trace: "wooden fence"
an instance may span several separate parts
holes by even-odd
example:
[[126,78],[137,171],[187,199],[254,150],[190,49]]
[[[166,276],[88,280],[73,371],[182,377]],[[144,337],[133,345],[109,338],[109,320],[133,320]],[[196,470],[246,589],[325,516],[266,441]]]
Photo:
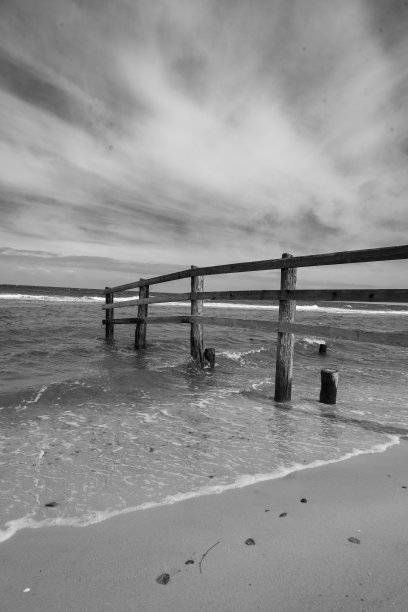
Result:
[[[191,331],[191,355],[202,368],[204,363],[203,324],[246,328],[276,332],[278,336],[275,383],[275,401],[287,401],[291,399],[294,341],[294,334],[315,335],[328,338],[345,339],[355,342],[364,342],[408,347],[408,329],[397,332],[382,332],[295,323],[296,301],[319,301],[399,303],[408,303],[408,289],[340,289],[296,290],[297,268],[306,267],[408,259],[408,245],[302,256],[284,253],[280,259],[275,259],[205,267],[196,267],[148,279],[141,279],[135,282],[105,289],[106,302],[103,306],[106,312],[104,321],[107,339],[113,339],[115,324],[136,324],[135,349],[144,349],[146,345],[146,328],[148,324],[172,323],[177,324],[189,324]],[[266,270],[281,269],[281,281],[279,290],[219,291],[204,292],[204,276]],[[203,315],[203,300],[229,301],[256,300],[279,301],[279,316],[277,321],[265,321],[249,319],[216,317]],[[184,316],[148,316],[148,304],[191,301],[191,314]],[[162,296],[149,297],[149,286],[185,278],[191,278],[191,290],[187,293],[173,293]],[[114,318],[114,309],[132,306],[138,305],[137,317],[127,318]],[[114,302],[114,294],[139,287],[139,299]]]

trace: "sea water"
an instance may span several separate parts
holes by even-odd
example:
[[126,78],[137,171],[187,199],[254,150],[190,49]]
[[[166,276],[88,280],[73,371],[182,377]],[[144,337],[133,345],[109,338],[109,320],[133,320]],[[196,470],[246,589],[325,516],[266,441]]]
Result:
[[[363,453],[383,451],[408,432],[408,349],[330,339],[326,355],[320,355],[317,348],[326,338],[296,336],[292,401],[280,404],[273,401],[277,333],[205,325],[205,346],[216,349],[216,369],[199,370],[189,358],[189,326],[165,324],[147,327],[147,350],[134,351],[134,325],[117,325],[113,342],[107,344],[103,325],[102,297],[95,295],[42,295],[0,294],[0,380],[0,542],[21,528],[48,525],[86,525],[120,513],[171,503],[193,496],[216,493]],[[311,305],[297,305],[296,322],[360,329],[407,332],[408,310],[406,306],[365,304]],[[205,304],[206,314],[276,321],[279,310],[276,304]],[[324,366],[340,370],[337,406],[319,404],[320,371]],[[189,304],[151,305],[150,314],[189,314]],[[118,310],[117,316],[135,316],[135,306]]]

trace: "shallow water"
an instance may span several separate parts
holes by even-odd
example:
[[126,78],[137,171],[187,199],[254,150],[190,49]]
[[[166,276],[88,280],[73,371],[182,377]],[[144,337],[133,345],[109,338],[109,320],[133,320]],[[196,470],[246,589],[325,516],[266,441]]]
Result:
[[[324,338],[297,338],[295,349],[293,401],[285,405],[273,402],[276,334],[250,330],[205,326],[205,345],[217,349],[216,369],[199,371],[189,359],[189,327],[177,325],[148,326],[148,350],[134,352],[134,326],[116,326],[114,343],[105,343],[100,297],[2,296],[0,302],[3,325],[1,329],[0,458],[1,481],[0,504],[4,540],[21,527],[51,524],[86,524],[116,513],[245,484],[358,453],[384,449],[408,430],[408,349],[330,340],[326,357],[320,355],[317,347]],[[297,322],[391,331],[407,329],[408,310],[398,307],[352,305],[334,308],[309,305],[297,309]],[[208,314],[273,320],[277,318],[277,306],[213,305],[207,305]],[[335,408],[318,404],[321,367],[334,367],[340,370],[338,402]],[[151,306],[150,314],[188,313],[189,305]],[[119,316],[134,316],[134,307],[121,310]]]

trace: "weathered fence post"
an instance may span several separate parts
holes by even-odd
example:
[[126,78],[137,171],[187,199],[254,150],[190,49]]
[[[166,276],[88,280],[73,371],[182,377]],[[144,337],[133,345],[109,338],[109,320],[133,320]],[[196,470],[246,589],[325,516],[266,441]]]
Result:
[[325,355],[327,352],[327,345],[324,343],[320,343],[319,346],[319,354],[321,355]]
[[336,404],[337,392],[338,381],[339,375],[338,371],[334,369],[321,369],[321,386],[319,402],[326,404]]
[[[105,338],[108,340],[112,340],[114,336],[114,324],[112,323],[114,316],[114,308],[110,309],[105,309]],[[110,292],[105,294],[106,305],[113,304],[114,300],[114,292]],[[105,289],[109,289],[109,287],[105,287]]]
[[[192,322],[191,325],[190,337],[191,355],[195,362],[203,368],[204,363],[204,358],[203,327],[201,323]],[[195,294],[203,291],[204,287],[204,276],[191,276],[191,293]],[[203,315],[203,300],[191,299],[191,315]],[[191,266],[192,270],[198,266]]]
[[[294,341],[294,334],[287,332],[278,332],[275,384],[275,401],[289,401],[291,398],[293,363]],[[295,300],[284,299],[280,299],[279,304],[279,323],[286,322],[293,323],[295,319],[296,305]],[[281,291],[292,290],[296,290],[297,268],[281,268]],[[292,257],[292,254],[284,253],[282,259]]]
[[[139,323],[136,325],[135,336],[135,349],[146,349],[146,331],[147,325],[144,323]],[[139,287],[139,299],[148,298],[149,296],[149,285],[147,284]],[[148,304],[143,304],[138,306],[138,317],[142,318],[146,318],[148,315]],[[140,281],[146,280],[141,278]]]

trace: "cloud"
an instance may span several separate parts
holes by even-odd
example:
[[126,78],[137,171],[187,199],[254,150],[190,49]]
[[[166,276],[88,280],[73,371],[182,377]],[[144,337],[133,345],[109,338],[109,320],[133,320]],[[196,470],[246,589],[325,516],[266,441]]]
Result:
[[345,0],[337,9],[323,0],[260,0],[158,1],[126,0],[36,0],[3,0],[0,9],[0,165],[0,206],[3,221],[0,238],[4,244],[69,256],[104,258],[108,252],[118,261],[150,261],[157,265],[172,261],[178,267],[277,256],[290,248],[299,254],[406,242],[406,214],[408,131],[405,114],[408,89],[406,69],[408,10],[404,3]]

